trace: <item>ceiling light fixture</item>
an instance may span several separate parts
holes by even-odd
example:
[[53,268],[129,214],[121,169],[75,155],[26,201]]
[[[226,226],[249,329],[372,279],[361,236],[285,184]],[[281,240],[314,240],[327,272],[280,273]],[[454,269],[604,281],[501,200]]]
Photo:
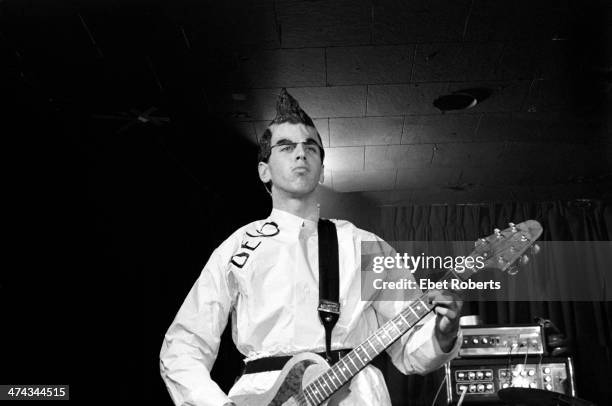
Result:
[[452,93],[438,97],[433,103],[434,106],[443,112],[454,110],[465,110],[473,107],[489,97],[492,93],[491,89],[483,88],[470,88],[472,89],[467,89],[456,91]]

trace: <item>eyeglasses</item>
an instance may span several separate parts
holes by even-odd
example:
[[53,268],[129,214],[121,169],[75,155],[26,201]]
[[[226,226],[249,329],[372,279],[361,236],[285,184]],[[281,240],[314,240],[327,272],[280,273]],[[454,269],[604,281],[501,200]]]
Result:
[[320,155],[321,148],[317,142],[313,139],[309,139],[301,142],[294,142],[287,140],[281,140],[276,144],[270,147],[270,149],[277,147],[279,147],[279,151],[283,153],[293,153],[298,144],[302,144],[304,149],[308,154]]

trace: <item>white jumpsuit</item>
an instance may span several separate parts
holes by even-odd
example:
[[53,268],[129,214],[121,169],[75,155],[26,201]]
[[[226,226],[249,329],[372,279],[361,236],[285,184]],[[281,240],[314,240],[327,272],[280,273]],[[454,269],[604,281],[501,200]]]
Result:
[[[265,357],[325,351],[325,333],[318,316],[318,240],[316,223],[274,208],[268,219],[251,223],[237,230],[215,250],[186,298],[165,336],[160,355],[160,372],[175,405],[219,406],[231,400],[211,379],[209,374],[217,355],[221,335],[232,313],[232,338],[238,350],[246,356],[246,361]],[[341,315],[333,331],[332,350],[356,347],[381,325],[406,307],[407,302],[362,300],[360,287],[361,241],[383,241],[373,234],[358,228],[346,221],[333,220],[337,229],[339,245]],[[434,335],[434,317],[429,315],[415,328],[387,349],[393,364],[403,373],[425,374],[436,369],[456,356],[461,342],[460,336],[451,351],[443,354]],[[370,365],[355,376],[350,385],[350,393],[340,405],[391,405],[390,398],[381,371]],[[245,374],[234,384],[228,396],[264,392],[272,386],[280,371]]]

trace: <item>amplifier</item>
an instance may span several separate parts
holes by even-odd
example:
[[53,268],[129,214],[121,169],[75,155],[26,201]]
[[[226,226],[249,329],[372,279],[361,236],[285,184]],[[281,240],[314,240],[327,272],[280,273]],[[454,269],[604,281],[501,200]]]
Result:
[[459,353],[459,357],[463,358],[474,357],[500,357],[516,355],[526,355],[530,354],[541,355],[545,353],[545,348],[541,325],[518,325],[516,326],[465,326],[461,327],[463,334],[463,341]]
[[464,403],[494,403],[499,402],[499,398],[496,394],[498,390],[510,387],[533,388],[557,392],[570,396],[576,396],[575,389],[573,364],[570,357],[561,357],[557,358],[547,357],[521,357],[507,358],[469,359],[456,359],[445,365],[447,405],[456,404],[465,389],[466,393]]

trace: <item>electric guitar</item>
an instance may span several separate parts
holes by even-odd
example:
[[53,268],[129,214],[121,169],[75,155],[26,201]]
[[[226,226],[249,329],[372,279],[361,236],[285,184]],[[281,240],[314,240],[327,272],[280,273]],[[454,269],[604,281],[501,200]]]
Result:
[[[325,404],[329,397],[350,381],[352,377],[364,368],[378,355],[407,332],[424,317],[433,310],[433,306],[427,303],[424,292],[420,298],[412,302],[401,312],[382,326],[358,346],[330,367],[326,360],[314,353],[302,353],[292,357],[285,365],[274,385],[266,392],[256,395],[237,396],[231,399],[237,406],[315,406]],[[508,228],[504,230],[495,229],[494,234],[476,241],[474,251],[469,255],[474,258],[479,256],[484,258],[485,269],[495,268],[500,271],[515,272],[514,264],[540,236],[542,232],[542,226],[535,220],[528,220],[519,224],[510,223]],[[466,269],[460,273],[450,269],[443,278],[454,277],[465,280],[478,271],[477,269]]]

